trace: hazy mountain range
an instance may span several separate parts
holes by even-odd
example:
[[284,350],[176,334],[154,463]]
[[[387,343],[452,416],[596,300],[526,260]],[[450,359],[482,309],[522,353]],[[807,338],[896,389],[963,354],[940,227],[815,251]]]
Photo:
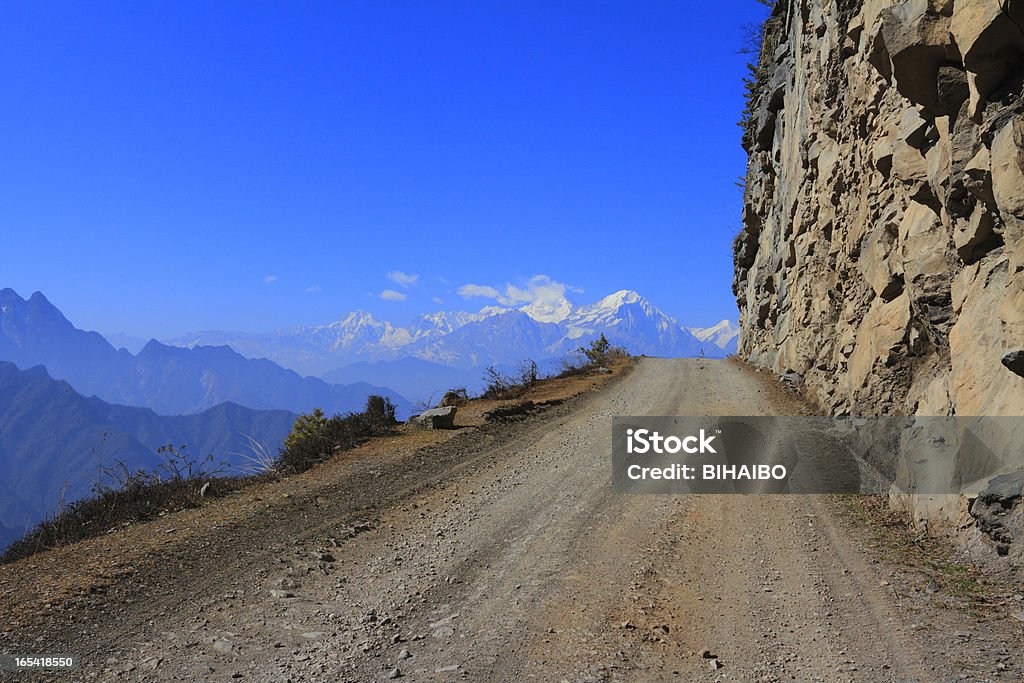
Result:
[[217,460],[238,466],[246,462],[236,454],[246,452],[247,434],[275,451],[290,430],[297,415],[283,410],[257,411],[228,402],[194,415],[166,417],[158,415],[150,409],[112,405],[94,397],[85,399],[66,382],[52,379],[42,366],[20,371],[13,363],[0,361],[0,550],[54,510],[61,499],[69,503],[87,494],[98,478],[100,464],[111,466],[116,458],[133,469],[152,469],[157,463],[155,448],[170,443],[187,446],[187,454],[197,461],[212,453]]
[[[488,306],[477,312],[439,312],[419,316],[403,328],[361,311],[346,314],[333,323],[311,327],[300,327],[263,334],[211,331],[188,334],[167,343],[188,348],[203,345],[227,345],[245,356],[266,358],[304,374],[348,381],[354,377],[404,390],[382,379],[396,373],[390,362],[411,357],[434,365],[475,372],[488,365],[513,366],[527,358],[543,363],[560,359],[603,333],[614,344],[624,346],[630,353],[660,356],[692,356],[723,357],[735,351],[738,328],[728,320],[708,328],[687,328],[633,291],[625,290],[610,295],[593,304],[577,307],[566,302],[540,310],[529,305],[519,308]],[[360,371],[348,373],[344,366],[360,363]],[[378,376],[371,370],[375,365],[383,372]]]
[[79,330],[39,291],[25,301],[11,289],[0,290],[0,360],[10,361],[23,369],[42,364],[54,378],[65,380],[77,391],[86,396],[94,395],[110,403],[151,408],[161,414],[194,414],[229,400],[252,409],[282,409],[304,413],[321,406],[328,414],[362,410],[369,394],[387,395],[397,404],[401,415],[408,415],[411,407],[408,401],[394,391],[362,382],[346,385],[330,384],[317,378],[305,377],[265,359],[250,359],[227,347],[197,346],[189,349],[164,345],[152,339],[135,355],[124,349],[115,349],[101,334]]

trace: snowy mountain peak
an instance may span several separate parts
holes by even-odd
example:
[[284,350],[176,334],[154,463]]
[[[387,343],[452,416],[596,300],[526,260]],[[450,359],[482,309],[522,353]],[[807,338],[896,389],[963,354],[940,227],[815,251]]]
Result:
[[593,306],[593,308],[612,309],[617,309],[624,305],[640,302],[647,302],[638,292],[631,290],[620,290],[603,298]]
[[421,314],[416,317],[410,327],[413,329],[425,331],[430,330],[439,330],[443,332],[450,332],[465,323],[465,314],[457,312],[442,312],[429,313]]
[[679,326],[675,321],[655,307],[648,301],[636,292],[631,290],[621,290],[603,298],[594,304],[579,308],[567,321],[570,325],[579,326],[585,326],[597,324],[612,324],[621,317],[624,308],[630,306],[638,306],[644,316],[658,320],[663,325]]
[[623,346],[631,353],[664,356],[693,356],[723,357],[736,348],[737,327],[728,320],[709,328],[687,328],[633,290],[623,289],[588,305],[574,307],[562,290],[552,290],[529,298],[522,292],[513,292],[503,305],[490,305],[474,313],[455,311],[425,312],[403,327],[376,318],[364,311],[354,311],[327,325],[261,335],[241,335],[230,333],[205,333],[176,340],[178,345],[228,344],[244,355],[268,358],[306,374],[321,374],[354,362],[392,361],[410,357],[442,365],[466,368],[503,364],[512,366],[529,357],[539,361],[563,358],[603,333],[612,344]]
[[331,325],[342,327],[351,327],[372,326],[380,324],[371,313],[361,310],[356,310],[346,314],[340,319]]
[[721,349],[724,349],[739,336],[740,328],[736,324],[726,318],[715,325],[705,328],[687,328],[687,330],[702,342],[711,343]]
[[569,301],[563,297],[548,300],[540,299],[520,309],[534,320],[539,322],[556,323],[562,322],[570,316],[573,312],[573,308]]
[[477,313],[470,317],[475,321],[484,319],[491,317],[508,313],[511,309],[502,306],[490,305],[483,308]]

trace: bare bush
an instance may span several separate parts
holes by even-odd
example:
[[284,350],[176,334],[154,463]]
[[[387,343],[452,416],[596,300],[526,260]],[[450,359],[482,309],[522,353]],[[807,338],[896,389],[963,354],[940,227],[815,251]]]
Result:
[[521,361],[519,368],[519,373],[518,384],[528,386],[537,382],[539,378],[537,363],[531,359]]
[[177,448],[170,444],[156,449],[161,462],[154,470],[132,470],[123,461],[115,460],[113,464],[101,466],[100,476],[93,488],[93,495],[64,506],[63,501],[55,512],[7,549],[0,561],[7,562],[29,556],[37,552],[97,536],[131,524],[151,519],[168,512],[199,506],[203,497],[200,493],[204,488],[206,497],[215,497],[240,488],[244,479],[233,477],[222,477],[223,464],[213,465],[212,455],[197,461],[189,457],[184,446]]

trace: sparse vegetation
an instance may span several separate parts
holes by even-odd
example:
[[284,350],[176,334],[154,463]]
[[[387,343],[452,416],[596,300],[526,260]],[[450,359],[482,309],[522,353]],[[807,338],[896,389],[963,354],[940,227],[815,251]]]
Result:
[[60,507],[28,534],[10,546],[0,560],[10,562],[41,551],[97,536],[127,525],[152,519],[165,513],[199,506],[204,498],[222,496],[243,486],[243,478],[221,476],[224,466],[213,463],[212,455],[197,461],[188,456],[185,446],[175,447],[169,444],[156,450],[161,462],[153,471],[131,470],[121,461],[102,467],[99,479],[93,487],[93,496]]
[[519,368],[519,385],[530,386],[537,382],[539,378],[538,371],[538,365],[534,360],[530,359],[521,362]]
[[611,361],[628,358],[628,354],[624,347],[616,346],[612,346],[603,334],[599,338],[591,342],[589,346],[580,348],[579,352],[586,360],[586,365],[592,368],[602,367],[608,365]]
[[328,421],[322,409],[316,407],[311,413],[300,415],[296,420],[290,434],[286,437],[283,447],[284,451],[304,449],[320,452],[328,449],[326,437]]
[[536,410],[538,406],[532,401],[527,400],[508,406],[503,406],[489,411],[485,414],[485,418],[489,421],[498,421],[505,422],[525,417]]
[[367,398],[366,408],[365,412],[368,418],[381,422],[383,424],[394,425],[396,421],[395,415],[396,411],[396,407],[393,402],[389,398],[377,395],[372,395]]
[[602,332],[599,338],[592,341],[588,347],[580,347],[579,351],[587,359],[587,363],[592,366],[600,366],[605,364],[607,354],[610,348],[610,343]]
[[276,458],[270,455],[266,447],[250,438],[250,454],[243,456],[250,464],[242,468],[246,476],[224,476],[226,466],[213,460],[211,455],[196,461],[187,454],[186,446],[165,445],[156,450],[160,463],[152,470],[132,470],[121,460],[101,467],[99,479],[92,489],[93,495],[60,508],[24,537],[12,544],[0,558],[0,562],[10,562],[44,550],[95,537],[132,524],[149,520],[167,513],[200,506],[207,499],[220,497],[256,482],[282,474],[306,471],[335,453],[353,448],[371,437],[388,433],[395,424],[395,406],[387,397],[369,396],[365,412],[327,418],[319,408],[299,417]]
[[489,366],[485,371],[484,376],[485,388],[480,397],[487,399],[508,399],[518,397],[522,392],[522,387],[513,377],[493,366]]
[[[276,457],[264,444],[248,436],[247,452],[232,454],[246,462],[236,469],[241,476],[225,476],[226,466],[209,456],[197,460],[190,457],[185,446],[165,445],[156,450],[161,462],[152,470],[132,470],[121,460],[102,468],[92,496],[58,507],[57,511],[0,555],[0,563],[18,560],[45,550],[92,538],[176,511],[203,506],[204,502],[244,489],[250,485],[309,470],[339,452],[354,448],[373,437],[390,433],[396,425],[396,406],[387,397],[369,396],[364,412],[327,417],[320,408],[299,416]],[[488,385],[481,397],[504,400],[518,398],[542,378],[537,362],[524,360],[514,377],[491,366],[484,377]],[[626,352],[610,345],[603,336],[563,362],[563,374],[584,374]],[[562,400],[557,399],[535,403],[531,400],[494,409],[485,415],[488,421],[515,421]],[[465,386],[446,391],[445,398],[460,404],[470,400]],[[105,437],[94,450],[102,461],[106,444]]]
[[616,360],[629,358],[629,354],[624,347],[611,345],[603,333],[588,345],[578,349],[560,360],[560,370],[556,377],[563,378],[587,374]]
[[869,532],[872,538],[869,545],[885,556],[887,560],[924,575],[937,594],[953,598],[968,610],[990,605],[991,596],[1002,591],[998,580],[985,572],[983,567],[966,561],[958,556],[945,541],[923,531],[917,532],[908,525],[905,517],[890,508],[886,496],[842,495],[837,498],[855,523]]
[[336,452],[350,450],[372,437],[388,433],[395,425],[395,406],[388,398],[370,395],[364,412],[326,418],[321,410],[317,409],[307,415],[300,415],[279,454],[275,468],[278,472],[291,474],[303,472],[328,459]]
[[581,352],[577,351],[569,354],[560,359],[559,364],[559,371],[555,377],[564,378],[585,374],[589,371],[585,358]]
[[[738,54],[750,55],[750,60],[747,64],[748,75],[743,78],[745,107],[738,124],[743,130],[743,142],[746,149],[750,149],[750,125],[760,94],[760,83],[767,67],[762,58],[763,55],[770,55],[778,43],[782,26],[782,19],[772,13],[763,22],[743,24],[742,28],[742,42]],[[776,4],[775,0],[757,0],[755,1],[773,11]]]
[[260,475],[274,472],[276,465],[276,457],[266,445],[249,435],[244,435],[247,440],[247,446],[245,452],[236,452],[231,454],[245,462],[236,469],[244,474],[255,475]]
[[528,388],[540,380],[539,366],[532,358],[520,362],[516,375],[510,375],[493,366],[487,368],[484,375],[485,387],[481,397],[487,399],[512,399],[520,397]]

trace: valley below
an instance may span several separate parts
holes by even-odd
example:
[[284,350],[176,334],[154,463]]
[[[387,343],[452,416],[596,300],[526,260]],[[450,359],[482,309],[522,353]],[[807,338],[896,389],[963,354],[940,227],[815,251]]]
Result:
[[808,409],[773,380],[735,361],[645,359],[603,375],[542,383],[528,399],[545,408],[520,420],[486,421],[496,402],[474,402],[459,411],[456,431],[409,432],[376,440],[299,476],[251,488],[217,503],[0,566],[0,652],[75,652],[85,664],[74,680],[372,681],[376,680],[581,681],[895,681],[1018,680],[1022,674],[1019,595],[1006,593],[981,610],[932,587],[934,580],[891,559],[870,543],[870,533],[832,496],[623,495],[611,491],[611,420],[614,415],[804,414]]

